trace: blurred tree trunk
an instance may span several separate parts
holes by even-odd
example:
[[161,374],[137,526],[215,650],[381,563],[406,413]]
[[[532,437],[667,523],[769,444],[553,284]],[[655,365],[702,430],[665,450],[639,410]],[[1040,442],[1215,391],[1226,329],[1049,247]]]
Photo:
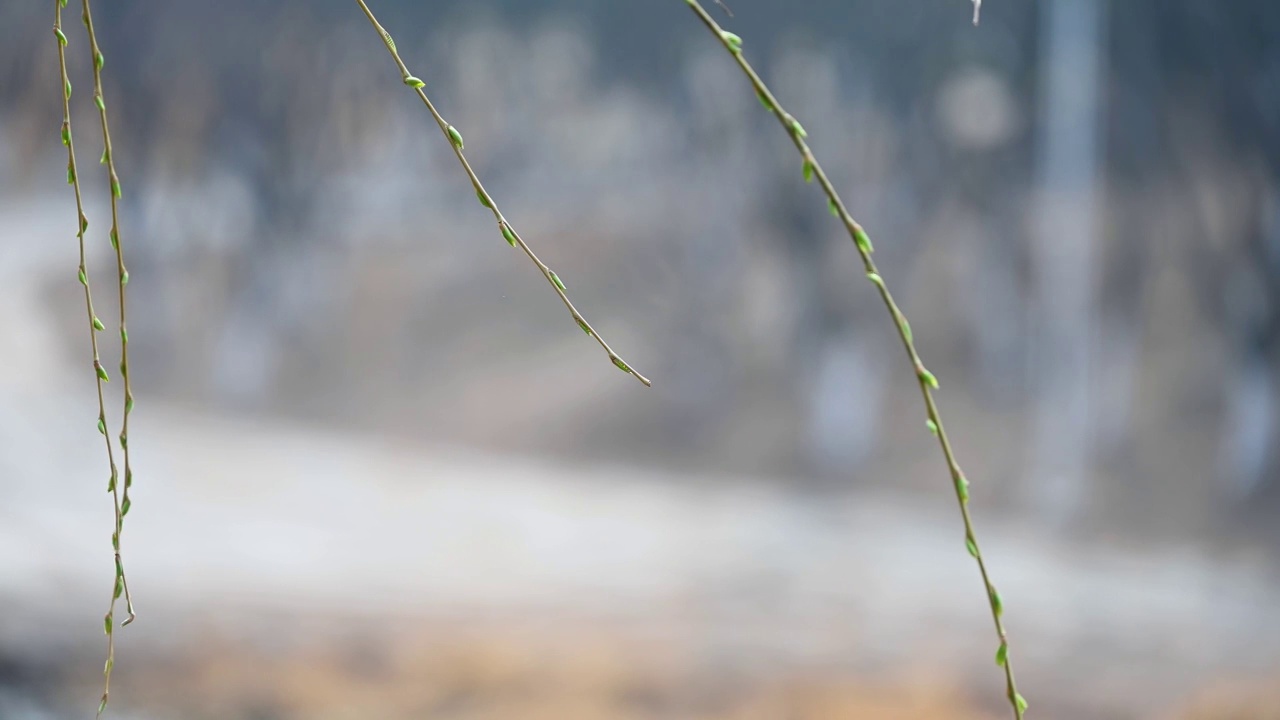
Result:
[[1041,26],[1043,90],[1041,113],[1044,130],[1038,147],[1039,200],[1034,231],[1032,258],[1037,294],[1032,303],[1036,332],[1031,349],[1034,424],[1029,488],[1032,503],[1043,520],[1058,523],[1070,522],[1084,507],[1093,451],[1094,328],[1096,324],[1094,286],[1097,275],[1097,235],[1096,193],[1102,144],[1099,133],[1104,24],[1103,0],[1050,0],[1042,6]]

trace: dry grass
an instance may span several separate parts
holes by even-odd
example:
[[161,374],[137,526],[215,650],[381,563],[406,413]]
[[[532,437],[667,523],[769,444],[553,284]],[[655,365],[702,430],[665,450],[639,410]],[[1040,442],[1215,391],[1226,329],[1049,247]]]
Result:
[[157,716],[230,720],[349,720],[410,718],[512,720],[638,720],[644,718],[679,718],[691,720],[827,720],[831,718],[875,718],[885,720],[973,720],[998,717],[994,709],[984,713],[958,682],[925,675],[868,676],[866,671],[743,666],[734,656],[687,648],[667,631],[585,623],[527,624],[505,623],[494,625],[351,631],[344,639],[285,641],[233,640],[214,635],[158,662],[141,660],[142,668],[130,673],[128,697]]
[[1170,720],[1280,720],[1280,677],[1265,679],[1220,681],[1195,692],[1162,717]]
[[[178,648],[156,656],[135,647],[130,667],[116,678],[130,707],[146,716],[192,720],[639,720],[662,718],[676,720],[990,720],[1008,712],[995,694],[979,698],[964,677],[841,659],[819,664],[788,663],[742,647],[721,643],[692,628],[661,621],[634,623],[539,615],[537,619],[472,619],[458,623],[418,621],[251,620],[237,631],[194,633]],[[1182,695],[1139,694],[1127,708],[1088,702],[1089,688],[1078,689],[1086,697],[1047,697],[1034,716],[1040,720],[1096,718],[1146,720],[1280,720],[1280,684],[1274,677],[1191,684]]]

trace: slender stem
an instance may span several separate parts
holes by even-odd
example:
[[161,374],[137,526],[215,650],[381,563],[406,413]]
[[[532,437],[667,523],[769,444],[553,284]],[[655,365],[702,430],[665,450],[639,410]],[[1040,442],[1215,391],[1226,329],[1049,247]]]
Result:
[[80,280],[84,284],[86,301],[93,333],[94,366],[97,375],[99,407],[99,429],[106,439],[111,470],[109,489],[113,496],[114,516],[113,546],[115,573],[109,610],[104,619],[104,628],[108,637],[108,654],[104,669],[104,690],[98,709],[99,717],[105,709],[109,696],[111,674],[114,664],[114,633],[116,601],[123,595],[126,603],[127,618],[119,625],[128,625],[136,618],[120,549],[123,521],[130,508],[129,490],[132,484],[132,473],[128,440],[128,424],[133,402],[128,364],[128,340],[126,318],[126,287],[128,279],[119,238],[119,210],[120,184],[115,167],[106,108],[103,94],[101,72],[104,61],[94,30],[89,0],[82,0],[82,18],[86,28],[92,59],[94,83],[94,101],[99,110],[104,148],[102,163],[106,166],[109,185],[112,224],[109,236],[116,254],[121,345],[120,371],[123,379],[125,402],[119,439],[123,460],[124,482],[121,486],[109,435],[103,399],[103,385],[109,376],[99,360],[96,333],[104,327],[93,311],[85,257],[84,232],[87,226],[83,213],[79,183],[70,130],[70,90],[63,47],[65,36],[61,28],[61,12],[67,0],[54,0],[57,6],[56,29],[64,88],[64,137],[70,157],[69,174],[72,178],[80,217],[79,247],[80,253]]
[[461,134],[445,120],[424,91],[424,83],[410,72],[400,55],[391,36],[379,22],[364,0],[355,0],[370,23],[379,34],[397,66],[405,84],[413,88],[431,114],[450,145],[474,188],[480,203],[492,212],[502,235],[512,246],[519,246],[539,270],[563,303],[579,327],[598,342],[615,366],[636,378],[646,386],[651,386],[651,381],[635,370],[616,353],[573,304],[567,295],[564,283],[554,271],[543,262],[503,215],[491,196],[485,190],[479,178],[463,153],[463,142]]
[[893,319],[904,348],[915,373],[924,402],[927,417],[926,426],[936,435],[952,479],[964,527],[966,548],[977,563],[987,594],[992,617],[1000,645],[996,657],[1005,674],[1007,695],[1015,716],[1021,720],[1027,703],[1017,690],[1012,662],[1009,656],[1008,636],[1002,619],[1003,605],[999,594],[990,578],[987,566],[977,541],[969,508],[968,482],[956,458],[941,418],[933,393],[938,388],[937,379],[925,366],[915,346],[909,323],[888,289],[872,258],[873,247],[864,229],[852,216],[805,140],[807,134],[799,122],[780,105],[777,99],[742,54],[740,38],[723,30],[697,0],[684,0],[695,14],[729,52],[750,81],[761,101],[786,129],[802,158],[805,181],[816,179],[827,197],[831,211],[843,224],[861,257],[868,279],[873,282]]

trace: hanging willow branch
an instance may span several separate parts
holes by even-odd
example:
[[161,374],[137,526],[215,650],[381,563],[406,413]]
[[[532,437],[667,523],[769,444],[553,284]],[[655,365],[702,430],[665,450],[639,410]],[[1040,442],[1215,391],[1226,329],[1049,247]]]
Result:
[[492,198],[486,191],[477,175],[463,153],[464,143],[461,133],[445,120],[424,91],[425,83],[411,73],[399,54],[395,43],[391,36],[378,21],[364,0],[355,0],[380,36],[399,69],[404,83],[415,91],[431,114],[449,143],[475,190],[477,198],[481,205],[492,212],[502,236],[513,247],[518,247],[528,256],[551,286],[570,313],[578,327],[598,342],[615,366],[633,376],[646,386],[651,386],[650,380],[636,371],[618,355],[590,324],[568,298],[564,281],[540,259],[526,242],[505,218]]
[[830,212],[844,225],[862,260],[868,280],[874,284],[894,321],[921,391],[926,411],[925,425],[937,438],[951,476],[965,531],[964,540],[967,551],[976,560],[985,588],[999,644],[995,660],[1005,673],[1007,696],[1016,718],[1021,720],[1028,704],[1017,689],[1009,651],[1008,636],[1002,620],[1003,608],[1001,597],[990,578],[987,566],[978,544],[969,509],[969,484],[955,457],[933,395],[939,387],[938,379],[926,368],[914,344],[912,331],[907,319],[895,301],[872,258],[874,248],[865,230],[855,221],[806,142],[807,133],[799,122],[783,108],[742,53],[742,38],[722,29],[697,0],[684,1],[732,56],[751,83],[760,101],[781,123],[801,156],[803,177],[806,182],[817,180],[827,198]]
[[112,149],[101,79],[104,57],[98,45],[93,26],[89,0],[83,0],[82,17],[86,28],[93,65],[95,104],[99,111],[104,145],[102,163],[106,166],[109,183],[112,223],[109,237],[116,253],[120,313],[119,328],[122,343],[120,370],[124,383],[125,403],[119,440],[122,450],[124,482],[121,488],[119,468],[116,463],[105,407],[104,388],[110,377],[100,360],[97,334],[106,328],[94,310],[86,256],[85,235],[88,223],[84,210],[71,126],[70,99],[73,91],[68,75],[65,48],[69,42],[62,28],[62,12],[68,0],[55,0],[55,19],[54,32],[57,42],[60,71],[63,87],[63,116],[61,138],[68,151],[68,181],[73,187],[77,210],[79,258],[78,278],[83,287],[88,318],[99,409],[97,427],[105,441],[110,472],[108,490],[113,496],[114,528],[111,538],[115,570],[109,609],[104,618],[104,630],[108,638],[107,658],[104,665],[104,690],[97,710],[100,717],[107,704],[114,661],[115,617],[116,603],[123,595],[128,616],[119,625],[127,625],[134,620],[135,615],[120,551],[120,541],[124,518],[130,509],[129,489],[132,483],[132,472],[128,447],[128,421],[133,403],[128,370],[128,341],[126,319],[125,288],[129,280],[119,242],[118,201],[122,192],[112,158]]

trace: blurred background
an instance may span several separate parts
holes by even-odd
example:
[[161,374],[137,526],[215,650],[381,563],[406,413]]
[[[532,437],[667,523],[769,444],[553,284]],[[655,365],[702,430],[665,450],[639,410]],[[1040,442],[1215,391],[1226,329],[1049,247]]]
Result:
[[[465,134],[469,158],[510,221],[562,278],[585,315],[654,388],[622,375],[572,321],[528,260],[505,244],[427,112],[402,84],[382,45],[353,2],[120,0],[97,7],[130,274],[135,500],[122,543],[139,621],[120,633],[110,715],[122,720],[593,719],[1007,718],[992,626],[942,463],[892,325],[819,189],[804,184],[795,150],[721,48],[680,2],[374,0],[373,7],[444,116]],[[815,152],[877,244],[877,259],[942,387],[938,400],[972,486],[977,531],[1005,601],[1018,680],[1036,718],[1231,720],[1280,717],[1280,8],[1270,0],[989,0],[975,29],[968,0],[727,0],[734,16],[708,4],[809,133]],[[0,634],[0,720],[84,718],[96,707],[105,642],[100,629],[112,582],[110,506],[76,264],[74,203],[65,175],[52,2],[0,1]],[[109,219],[83,27],[67,8],[73,106],[99,315],[113,318]],[[114,428],[122,388],[110,383]],[[119,351],[103,332],[105,366]]]

